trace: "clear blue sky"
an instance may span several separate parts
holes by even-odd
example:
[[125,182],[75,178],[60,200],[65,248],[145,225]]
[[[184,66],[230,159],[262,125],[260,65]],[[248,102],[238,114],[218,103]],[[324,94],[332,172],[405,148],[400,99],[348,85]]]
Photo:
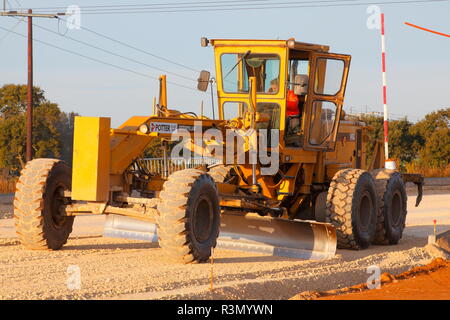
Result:
[[[200,37],[217,38],[250,38],[285,39],[293,37],[301,41],[331,45],[331,52],[352,54],[352,61],[345,103],[347,111],[378,111],[382,111],[380,59],[380,36],[378,30],[370,30],[366,27],[367,5],[348,7],[299,8],[267,10],[175,13],[154,13],[119,15],[82,15],[82,26],[86,27],[154,53],[199,69],[213,70],[213,50],[200,47]],[[450,39],[405,26],[404,21],[450,34],[450,1],[428,3],[380,5],[386,17],[388,104],[394,119],[404,115],[414,121],[431,111],[450,106]],[[144,115],[150,113],[152,97],[157,94],[157,82],[153,80],[103,65],[35,43],[35,84],[45,90],[47,98],[59,104],[63,111],[74,111],[87,116],[110,116],[115,126],[133,115]],[[26,40],[13,34],[2,40],[6,31],[0,30],[0,84],[26,82]],[[35,38],[114,64],[156,77],[160,72],[81,45],[63,37],[35,28],[34,33]],[[83,30],[70,30],[67,36],[91,43],[122,55],[196,79],[196,73],[158,60],[93,35]],[[169,85],[169,105],[175,109],[199,111],[202,99],[209,110],[210,96],[201,93]],[[105,5],[118,4],[175,2],[175,0],[158,1],[138,0],[96,1],[92,0],[48,1],[18,0],[23,8],[35,7],[79,5],[83,11],[83,5]],[[36,24],[58,31],[58,22],[54,19],[35,19]],[[11,28],[18,21],[8,17],[0,17],[0,27]],[[169,75],[170,80],[195,88],[196,83]],[[26,34],[26,23],[21,23],[14,31]],[[17,7],[17,0],[9,0],[12,6]],[[60,31],[65,33],[65,24],[60,24]],[[286,3],[295,0],[279,0]]]

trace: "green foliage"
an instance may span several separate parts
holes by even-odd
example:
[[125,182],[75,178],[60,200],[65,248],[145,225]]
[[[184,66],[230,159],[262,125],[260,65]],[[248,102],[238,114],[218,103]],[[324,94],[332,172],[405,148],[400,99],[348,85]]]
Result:
[[68,113],[61,112],[59,116],[59,120],[57,122],[57,129],[59,133],[59,140],[61,143],[60,154],[61,152],[61,159],[65,160],[71,167],[72,163],[73,144],[74,124],[74,118],[80,114],[72,112]]
[[[73,124],[74,113],[66,114],[60,110],[57,104],[52,103],[45,99],[44,92],[38,87],[34,87],[33,128],[33,147],[34,157],[41,158],[49,157],[54,158],[61,158],[70,163],[72,158]],[[22,85],[5,85],[0,90],[0,168],[6,168],[17,172],[22,166],[25,158],[26,140],[25,118],[27,90],[26,86]]]
[[[5,84],[0,90],[0,116],[7,117],[19,114],[23,114],[26,110],[27,94],[27,86],[23,85]],[[38,106],[45,102],[44,91],[38,87],[34,87],[33,98],[34,104]]]
[[419,164],[425,164],[436,167],[446,167],[450,162],[450,108],[446,108],[426,115],[424,119],[416,123],[413,127],[411,131],[415,134],[421,137],[420,144],[419,142],[420,148],[418,152],[418,160]]
[[400,120],[389,121],[389,142],[391,151],[390,153],[390,157],[395,159],[399,159],[403,163],[408,163],[415,159],[417,153],[420,146],[420,141],[422,141],[422,137],[420,135],[412,133],[411,129],[414,125],[406,119],[408,118],[404,118]]
[[[391,121],[389,123],[389,141],[390,157],[400,160],[402,167],[407,163],[415,162],[420,166],[441,168],[445,168],[450,162],[450,108],[436,111],[426,115],[424,119],[414,124],[408,121],[406,117],[404,119]],[[375,140],[383,140],[383,118],[379,116],[369,115],[360,118],[374,129],[369,132],[369,142],[367,145],[367,152],[370,157],[374,149]]]
[[25,129],[25,118],[23,114],[17,114],[9,117],[0,119],[0,168],[7,168],[13,170],[20,170],[20,158],[23,162],[25,151],[25,140],[24,138],[26,134]]
[[379,140],[383,139],[383,118],[378,116],[372,115],[366,115],[360,118],[360,120],[364,122],[369,126],[372,128],[368,132],[368,141],[366,145],[366,151],[369,162],[372,156],[375,146],[376,141]]

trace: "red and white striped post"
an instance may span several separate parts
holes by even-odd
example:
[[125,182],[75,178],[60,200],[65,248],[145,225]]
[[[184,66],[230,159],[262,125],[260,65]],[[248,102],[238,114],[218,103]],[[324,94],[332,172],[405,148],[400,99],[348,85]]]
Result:
[[386,168],[391,169],[395,169],[395,162],[389,160],[389,155],[388,132],[388,120],[387,97],[387,93],[386,70],[386,65],[385,42],[385,32],[384,17],[384,13],[381,13],[380,20],[381,18],[381,38],[382,60],[382,88],[383,96],[384,118],[384,138],[385,158],[385,162]]

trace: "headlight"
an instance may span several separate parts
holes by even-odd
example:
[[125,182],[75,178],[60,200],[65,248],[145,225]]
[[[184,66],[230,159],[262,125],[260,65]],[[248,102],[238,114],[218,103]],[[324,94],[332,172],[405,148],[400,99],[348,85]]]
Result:
[[144,134],[147,134],[149,132],[149,128],[147,124],[143,124],[139,126],[139,131]]
[[295,47],[295,39],[293,38],[289,38],[291,39],[287,40],[287,46],[292,49]]

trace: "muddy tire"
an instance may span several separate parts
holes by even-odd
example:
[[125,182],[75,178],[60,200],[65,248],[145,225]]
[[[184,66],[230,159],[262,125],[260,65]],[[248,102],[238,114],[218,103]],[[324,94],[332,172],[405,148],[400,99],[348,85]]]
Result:
[[394,170],[380,169],[375,169],[371,173],[375,180],[377,190],[379,206],[380,209],[378,215],[376,233],[373,243],[383,245],[397,244],[401,238],[404,230],[407,211],[407,196],[403,180],[400,173]]
[[330,185],[327,196],[327,222],[331,223],[336,229],[338,248],[356,249],[355,250],[367,248],[372,242],[375,235],[378,209],[376,189],[374,180],[369,172],[359,169],[343,169],[336,173]]
[[14,201],[14,214],[16,230],[20,241],[25,248],[38,250],[51,249],[56,250],[61,248],[67,241],[72,229],[74,217],[65,217],[62,211],[67,200],[64,197],[64,190],[71,190],[71,170],[63,161],[55,159],[35,159],[26,164],[16,185],[16,191]]
[[217,187],[213,179],[209,174],[197,169],[188,169],[174,172],[164,184],[160,196],[160,201],[157,207],[159,214],[157,218],[159,244],[173,260],[186,263],[207,261],[211,254],[211,250],[215,247],[220,227],[220,211]]
[[231,175],[233,170],[233,166],[227,166],[222,164],[212,167],[208,172],[209,174],[213,179],[216,182],[222,183],[227,181],[233,177]]

